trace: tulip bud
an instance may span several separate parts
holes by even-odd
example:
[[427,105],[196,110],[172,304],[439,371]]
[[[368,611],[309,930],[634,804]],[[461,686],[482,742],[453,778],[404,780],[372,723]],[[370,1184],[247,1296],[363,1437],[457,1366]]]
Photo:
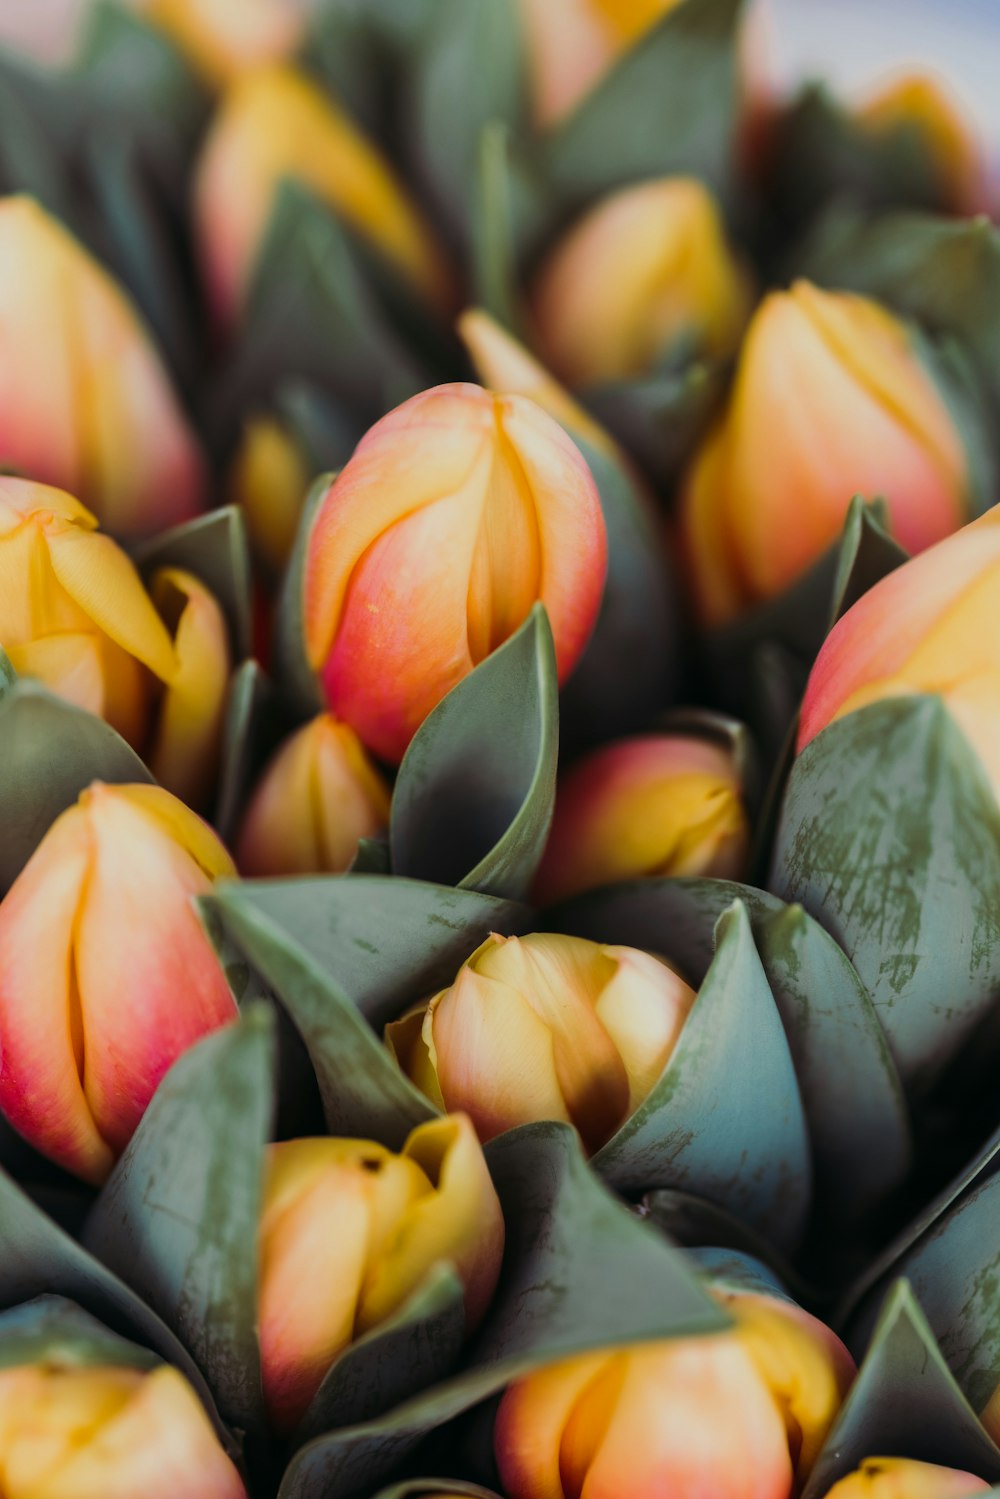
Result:
[[246,425],[230,471],[229,490],[232,503],[239,505],[243,513],[253,553],[268,572],[276,576],[282,573],[290,557],[311,475],[302,449],[285,427],[274,417],[260,416],[251,419]]
[[255,66],[289,57],[297,48],[304,32],[305,14],[300,0],[142,0],[141,11],[145,19],[166,33],[211,87],[223,87],[239,74]]
[[827,724],[875,701],[912,693],[938,694],[982,761],[986,773],[1000,797],[1000,686],[1000,646],[994,625],[1000,589],[1000,511],[993,509],[943,542],[884,577],[838,621],[821,650],[809,679],[800,720],[798,750],[803,749]]
[[179,1499],[245,1499],[245,1489],[233,1464],[221,1448],[204,1409],[188,1383],[175,1368],[163,1365],[150,1371],[116,1366],[79,1367],[50,1362],[0,1369],[0,1490],[6,1499],[119,1499]]
[[885,498],[894,535],[909,552],[920,551],[957,528],[970,511],[968,462],[947,405],[919,359],[908,328],[875,302],[850,293],[823,291],[801,280],[788,291],[769,294],[755,314],[746,337],[728,409],[691,466],[682,495],[682,527],[697,604],[706,623],[717,625],[787,588],[835,542],[854,494]]
[[647,375],[677,347],[721,360],[733,354],[751,310],[750,278],[728,247],[717,205],[707,188],[692,178],[667,178],[631,185],[603,199],[569,230],[544,262],[534,284],[532,303],[542,353],[557,373],[574,387]]
[[579,759],[560,780],[550,836],[536,881],[535,899],[547,905],[605,884],[649,876],[707,876],[734,880],[742,875],[749,841],[748,819],[741,798],[740,778],[731,754],[706,740],[675,734],[647,735],[604,746]]
[[956,213],[969,214],[984,210],[989,206],[983,153],[972,126],[950,96],[932,76],[921,74],[909,74],[895,79],[866,102],[858,112],[859,123],[876,138],[896,134],[908,128],[928,152],[944,200]]
[[448,1261],[464,1286],[466,1323],[470,1331],[478,1324],[494,1292],[503,1252],[505,1223],[479,1144],[467,1119],[457,1116],[422,1124],[411,1133],[398,1156],[371,1141],[327,1138],[286,1141],[270,1148],[260,1235],[260,1342],[265,1399],[275,1427],[287,1432],[301,1419],[333,1360],[352,1342],[388,1320],[416,1293],[434,1266]]
[[386,1041],[401,1067],[440,1109],[467,1112],[483,1142],[519,1124],[559,1119],[574,1124],[591,1153],[600,1148],[648,1095],[667,1063],[695,997],[694,991],[664,962],[644,952],[561,935],[534,933],[521,938],[491,935],[463,965],[452,985],[386,1028]]
[[113,786],[94,783],[51,827],[0,905],[0,1110],[33,1147],[90,1182],[102,1182],[133,1133],[160,1080],[179,1055],[207,1033],[236,1018],[236,1006],[221,967],[195,913],[191,898],[206,892],[217,878],[236,874],[228,855],[210,828],[171,794],[151,785]]
[[549,612],[560,682],[568,676],[588,640],[600,605],[605,578],[607,543],[601,506],[591,472],[573,442],[549,416],[523,397],[497,395],[472,384],[450,384],[422,392],[388,414],[368,432],[318,508],[308,543],[305,570],[305,644],[310,663],[322,678],[329,706],[382,758],[397,763],[422,720],[456,683],[517,630],[539,599]]
[[295,179],[329,203],[353,229],[370,242],[395,269],[433,304],[446,308],[450,302],[450,277],[441,250],[385,159],[319,86],[289,66],[276,65],[257,69],[236,80],[223,99],[206,138],[193,189],[195,221],[210,302],[226,326],[237,320],[282,178]]
[[547,126],[570,112],[597,83],[621,53],[634,46],[656,21],[673,9],[679,0],[519,0],[528,55],[534,113],[537,124]]
[[203,507],[204,473],[200,454],[148,333],[127,296],[69,233],[29,197],[0,199],[0,344],[18,354],[0,361],[0,466],[80,495],[107,529],[124,536],[151,533],[192,517]]
[[728,1302],[737,1324],[732,1332],[600,1351],[545,1368],[510,1386],[500,1405],[493,1442],[505,1493],[512,1499],[573,1499],[581,1493],[646,1499],[703,1495],[716,1499],[789,1499],[798,1492],[831,1426],[855,1368],[842,1343],[815,1318],[778,1298],[741,1294]]
[[961,1499],[967,1495],[989,1491],[988,1483],[968,1473],[928,1463],[900,1458],[867,1458],[857,1469],[840,1480],[827,1492],[827,1499]]
[[377,836],[388,825],[391,791],[351,728],[328,714],[320,714],[285,740],[264,770],[248,806],[236,846],[237,863],[243,875],[263,877],[282,875],[343,872],[351,865],[360,839]]

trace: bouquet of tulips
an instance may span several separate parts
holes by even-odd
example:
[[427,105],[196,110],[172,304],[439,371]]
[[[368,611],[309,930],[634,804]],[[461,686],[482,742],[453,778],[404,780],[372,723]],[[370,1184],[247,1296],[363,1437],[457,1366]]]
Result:
[[765,86],[750,6],[734,0],[104,0],[95,0],[73,59],[58,69],[0,52],[0,1497],[31,1499],[938,1499],[1000,1491],[1000,515],[1000,251],[983,153],[960,111],[929,77],[905,76],[855,106],[816,86],[781,101]]

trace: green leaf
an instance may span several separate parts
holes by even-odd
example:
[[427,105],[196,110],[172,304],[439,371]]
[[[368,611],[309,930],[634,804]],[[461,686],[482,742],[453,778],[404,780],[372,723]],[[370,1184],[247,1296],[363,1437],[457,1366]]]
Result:
[[660,487],[675,486],[681,468],[705,434],[725,392],[729,370],[724,366],[695,360],[678,369],[669,368],[641,377],[591,386],[581,393],[586,404]]
[[0,894],[9,888],[54,820],[78,799],[79,794],[95,779],[111,783],[149,783],[153,779],[141,760],[108,723],[55,697],[30,678],[11,681],[7,661],[6,685],[0,695],[0,742],[4,747],[0,763],[0,816],[4,830],[0,843]]
[[310,534],[319,510],[334,478],[332,473],[322,473],[314,480],[303,505],[295,541],[275,613],[273,648],[274,678],[281,697],[298,718],[308,718],[324,710],[325,704],[319,681],[308,660],[305,641],[304,584]]
[[252,581],[249,549],[242,510],[235,506],[227,506],[181,524],[143,544],[135,558],[145,580],[149,580],[155,572],[164,567],[183,569],[193,574],[210,590],[222,609],[229,627],[233,654],[238,659],[246,658],[251,648]]
[[789,778],[776,839],[770,887],[787,900],[798,901],[833,935],[852,961],[872,999],[907,1090],[923,1089],[941,1073],[992,1005],[1000,980],[1000,813],[981,764],[939,698],[917,695],[876,703],[830,724],[799,754]]
[[745,906],[736,901],[719,919],[717,948],[694,1005],[659,1082],[611,1140],[593,1157],[593,1168],[618,1191],[639,1192],[658,1187],[677,1187],[716,1203],[770,1239],[778,1248],[794,1247],[802,1233],[812,1190],[810,1150],[802,1102],[781,1020],[755,948]]
[[775,1251],[773,1246],[726,1211],[700,1197],[673,1189],[657,1189],[643,1196],[641,1205],[645,1218],[664,1232],[672,1242],[695,1253],[691,1257],[701,1264],[704,1259],[695,1252],[709,1248],[720,1254],[731,1251],[765,1265],[779,1284],[793,1292],[800,1303],[816,1302],[816,1294]]
[[[799,1082],[823,1194],[836,1213],[854,1216],[878,1204],[905,1176],[912,1160],[909,1125],[896,1070],[869,997],[852,966],[830,936],[802,910],[746,885],[708,879],[642,880],[585,896],[545,914],[550,929],[660,952],[691,978],[703,974],[712,960],[716,924],[735,899],[742,902],[750,916],[755,944],[780,1015]],[[689,1190],[702,1196],[697,1179]],[[871,1150],[871,1140],[879,1140],[879,1151]]]
[[576,748],[645,727],[672,695],[680,664],[680,616],[676,580],[667,552],[662,520],[644,489],[621,462],[574,432],[570,433],[589,465],[598,489],[607,533],[608,571],[598,620],[582,656],[561,694],[563,739]]
[[224,842],[231,843],[238,832],[239,820],[258,773],[262,769],[267,750],[273,748],[274,710],[274,689],[264,671],[254,659],[243,661],[231,678],[223,727],[219,780],[214,823]]
[[866,1457],[887,1453],[974,1472],[988,1481],[1000,1480],[1000,1455],[953,1379],[909,1285],[899,1280],[889,1295],[863,1363],[807,1483],[802,1499],[823,1499],[834,1483],[851,1471]]
[[471,228],[472,252],[472,301],[483,308],[515,335],[521,332],[521,291],[518,279],[511,172],[509,130],[502,120],[492,120],[485,124],[480,133],[474,200],[475,214]]
[[466,1370],[377,1420],[313,1441],[294,1456],[281,1485],[280,1499],[340,1499],[377,1488],[417,1446],[424,1435],[541,1365],[601,1347],[723,1330],[728,1324],[725,1314],[706,1294],[685,1257],[604,1190],[585,1164],[575,1132],[565,1124],[528,1125],[496,1139],[486,1151],[509,1231],[504,1266],[494,1305],[468,1352]]
[[741,0],[686,0],[657,23],[642,40],[629,49],[565,121],[553,128],[542,147],[543,165],[557,195],[565,202],[578,204],[636,179],[682,173],[702,177],[716,192],[726,195],[730,184],[737,101],[736,42]]
[[192,142],[208,110],[207,96],[180,49],[158,28],[149,25],[125,6],[103,0],[88,8],[87,23],[72,70],[72,77],[99,109],[128,117],[132,129],[161,134],[168,129],[183,141]]
[[146,1370],[156,1367],[161,1361],[153,1352],[113,1333],[95,1318],[71,1301],[57,1295],[45,1295],[0,1312],[0,1369],[45,1362],[76,1367],[101,1366],[130,1367]]
[[872,587],[908,559],[908,555],[889,533],[887,512],[883,502],[866,503],[862,496],[855,496],[851,502],[837,555],[831,602],[830,627]]
[[526,897],[545,848],[554,808],[558,741],[558,694],[554,646],[547,616],[538,604],[518,631],[453,688],[421,725],[404,756],[393,793],[389,835],[392,869],[396,875],[479,891],[509,900]]
[[177,1061],[158,1088],[136,1132],[96,1202],[84,1234],[88,1248],[131,1285],[172,1328],[193,1353],[226,1419],[241,1428],[254,1427],[262,1418],[257,1321],[257,1237],[263,1189],[264,1151],[271,1132],[273,1048],[271,1017],[265,1005],[245,1012],[242,1021],[205,1038]]

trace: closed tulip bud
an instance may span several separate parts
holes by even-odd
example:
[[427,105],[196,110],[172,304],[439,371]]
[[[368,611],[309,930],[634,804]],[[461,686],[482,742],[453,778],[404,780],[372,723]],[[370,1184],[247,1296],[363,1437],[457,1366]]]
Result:
[[29,197],[0,199],[0,344],[18,355],[0,362],[0,466],[78,494],[108,529],[125,537],[151,533],[194,516],[204,504],[204,468],[198,449],[149,336],[128,297],[70,234]]
[[835,1484],[827,1493],[827,1499],[961,1499],[965,1496],[989,1491],[989,1484],[968,1473],[934,1464],[900,1458],[868,1458],[858,1468]]
[[895,79],[866,102],[858,112],[858,121],[877,138],[909,130],[928,153],[943,199],[956,212],[966,214],[984,210],[989,206],[985,165],[981,148],[972,127],[950,96],[932,76],[920,74],[909,74]]
[[467,1112],[484,1142],[512,1127],[533,1121],[560,1120],[574,1124],[591,1153],[602,1146],[646,1097],[664,1070],[696,995],[668,964],[646,953],[562,935],[536,933],[520,938],[491,935],[462,966],[453,984],[387,1028],[386,1039],[400,1066],[440,1109]]
[[656,21],[673,9],[680,0],[520,0],[520,9],[528,55],[534,114],[538,125],[549,125],[570,112],[599,81],[619,56],[640,40]]
[[596,749],[575,763],[560,781],[552,829],[535,885],[536,900],[548,904],[605,884],[649,876],[709,876],[732,880],[742,875],[747,854],[749,827],[741,796],[740,776],[730,753],[706,740],[677,734],[647,734]]
[[322,1138],[283,1142],[270,1148],[260,1235],[259,1329],[265,1400],[275,1427],[287,1432],[301,1419],[333,1360],[356,1339],[378,1327],[403,1307],[435,1266],[447,1262],[455,1268],[464,1288],[467,1329],[477,1326],[494,1291],[503,1254],[504,1226],[500,1205],[470,1122],[458,1115],[416,1127],[398,1155],[371,1141]]
[[204,1410],[189,1384],[176,1369],[165,1365],[149,1371],[117,1366],[76,1367],[53,1362],[0,1369],[0,1492],[9,1499],[144,1499],[245,1499],[245,1489],[235,1467],[221,1447]]
[[532,305],[542,351],[556,372],[574,387],[647,375],[675,348],[721,360],[734,352],[750,312],[751,286],[748,274],[729,249],[718,208],[709,190],[692,178],[664,178],[627,187],[602,200],[571,228],[544,262],[534,284]]
[[297,49],[305,29],[305,12],[300,0],[142,0],[140,9],[145,19],[165,32],[185,54],[206,82],[212,87],[221,87],[249,68],[288,57]]
[[321,88],[293,68],[278,64],[251,71],[235,81],[224,97],[206,138],[195,181],[194,212],[203,268],[211,303],[223,325],[235,322],[244,301],[253,267],[282,179],[295,179],[328,203],[431,303],[446,309],[452,300],[448,268],[436,241],[382,154]]
[[840,619],[824,643],[809,679],[800,720],[798,748],[802,749],[829,723],[880,699],[918,693],[935,694],[942,699],[978,755],[989,778],[1000,797],[1000,646],[994,624],[1000,591],[1000,513],[995,509],[881,580]]
[[723,1296],[737,1323],[732,1332],[600,1351],[543,1369],[510,1386],[500,1405],[493,1441],[504,1490],[510,1499],[573,1499],[583,1493],[615,1499],[694,1499],[790,1499],[801,1490],[855,1370],[846,1349],[824,1325],[791,1304],[764,1295]]
[[158,786],[94,784],[54,822],[0,905],[0,1107],[11,1124],[39,1151],[90,1182],[102,1182],[133,1133],[160,1080],[178,1056],[207,1033],[236,1018],[236,1006],[221,967],[195,913],[191,897],[206,893],[217,878],[236,874],[230,858],[212,830],[182,803]]
[[391,791],[351,728],[328,714],[321,714],[294,733],[281,745],[265,769],[250,799],[236,846],[237,865],[246,877],[343,872],[351,865],[360,839],[377,836],[388,825]]
[[334,714],[351,724],[370,748],[387,761],[398,762],[420,723],[453,686],[518,629],[538,600],[546,607],[552,628],[560,682],[568,676],[589,638],[600,604],[605,580],[607,543],[600,501],[588,466],[572,441],[553,419],[524,397],[498,395],[471,384],[452,384],[422,392],[388,414],[369,431],[322,501],[308,538],[304,595],[306,651]]
[[854,494],[885,498],[893,533],[910,553],[920,551],[958,528],[970,511],[970,480],[965,452],[946,403],[919,359],[909,329],[875,302],[849,293],[823,291],[801,280],[788,291],[768,295],[754,316],[744,344],[729,407],[689,471],[682,496],[682,529],[697,603],[705,623],[718,625],[786,589],[835,542]]
[[270,416],[260,416],[251,419],[245,426],[229,475],[230,500],[242,508],[251,546],[257,559],[273,577],[282,573],[290,557],[311,475],[305,454],[295,439],[278,419]]

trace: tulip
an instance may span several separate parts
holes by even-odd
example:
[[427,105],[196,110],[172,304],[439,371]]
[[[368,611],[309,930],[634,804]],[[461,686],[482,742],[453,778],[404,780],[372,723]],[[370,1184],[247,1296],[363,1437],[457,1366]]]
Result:
[[187,800],[202,804],[214,778],[231,659],[225,620],[217,601],[197,578],[181,569],[164,568],[154,575],[148,595],[131,561],[114,541],[97,531],[95,518],[65,492],[23,480],[0,477],[0,640],[17,673],[37,678],[64,700],[106,719],[141,754],[164,785]]
[[305,12],[300,0],[143,0],[141,11],[145,19],[166,33],[185,54],[205,81],[212,87],[222,87],[250,68],[290,56],[299,46],[305,27]]
[[900,1458],[868,1458],[859,1467],[838,1482],[828,1491],[827,1499],[961,1499],[965,1496],[989,1491],[989,1484],[968,1473],[934,1464]]
[[569,113],[598,82],[620,55],[637,43],[656,21],[673,9],[679,0],[520,0],[521,19],[528,53],[534,114],[537,124],[547,126]]
[[236,1018],[236,1006],[221,967],[199,923],[190,898],[207,892],[215,879],[236,873],[228,854],[209,827],[174,796],[154,785],[109,786],[96,782],[54,822],[0,905],[0,1108],[14,1128],[38,1150],[87,1181],[101,1183],[130,1138],[159,1082],[176,1058],[207,1033]]
[[304,586],[305,645],[310,664],[320,674],[331,710],[354,727],[371,750],[396,763],[422,721],[447,692],[521,625],[537,600],[545,604],[552,627],[559,678],[564,682],[585,646],[599,610],[606,571],[606,533],[596,485],[579,451],[555,421],[523,397],[497,395],[471,384],[452,384],[421,392],[371,428],[321,502],[308,540]]
[[285,740],[264,770],[249,803],[236,846],[237,865],[245,876],[264,876],[343,872],[351,865],[360,839],[376,836],[389,824],[390,789],[351,728],[328,714],[320,714]]
[[643,952],[561,935],[537,933],[520,938],[491,935],[463,965],[453,984],[387,1027],[386,1040],[400,1066],[440,1109],[466,1111],[484,1142],[517,1125],[543,1119],[572,1122],[590,1152],[598,1150],[647,1096],[665,1068],[696,995],[665,962]]
[[803,749],[827,724],[880,699],[914,693],[935,694],[941,698],[977,754],[995,790],[1000,797],[1000,741],[997,734],[1000,699],[1000,647],[994,626],[1000,589],[1000,511],[993,509],[943,542],[884,577],[840,619],[825,642],[810,675],[800,720],[798,750]]
[[985,164],[981,147],[972,126],[950,96],[932,76],[923,74],[907,74],[894,80],[868,100],[858,112],[859,124],[876,138],[895,135],[907,129],[927,150],[944,199],[956,213],[969,214],[985,210],[989,206]]
[[534,283],[532,303],[541,349],[551,367],[574,387],[650,374],[675,349],[724,360],[734,352],[751,310],[750,278],[728,247],[718,208],[709,190],[692,178],[665,178],[628,186],[603,199],[569,230],[545,260]]
[[831,1426],[855,1370],[847,1350],[823,1324],[791,1304],[767,1295],[721,1295],[737,1322],[732,1332],[596,1352],[539,1370],[510,1386],[501,1403],[493,1437],[504,1492],[512,1499],[575,1499],[579,1495],[616,1499],[647,1499],[667,1495],[674,1499],[787,1499],[799,1492]]
[[133,1367],[85,1366],[48,1362],[0,1369],[0,1491],[6,1499],[147,1499],[244,1499],[246,1491],[233,1464],[222,1449],[203,1408],[187,1381],[173,1367],[161,1366],[147,1372]]
[[418,291],[436,306],[447,308],[451,297],[449,273],[442,252],[387,162],[340,108],[314,82],[287,65],[258,68],[240,77],[226,93],[208,133],[196,174],[194,204],[196,229],[210,301],[223,325],[233,325],[245,300],[253,268],[282,179],[295,179],[328,203]]
[[734,880],[742,874],[748,850],[749,827],[741,796],[740,778],[731,754],[706,740],[677,734],[648,734],[606,745],[584,756],[561,778],[551,832],[536,882],[535,898],[545,905],[606,884],[648,876],[706,876]]
[[478,1324],[494,1292],[503,1252],[505,1223],[479,1144],[467,1119],[457,1116],[422,1124],[412,1132],[398,1155],[371,1141],[323,1138],[287,1141],[270,1147],[260,1234],[259,1330],[265,1399],[275,1428],[287,1432],[301,1419],[333,1360],[349,1345],[396,1314],[419,1289],[434,1266],[446,1261],[454,1267],[464,1288],[466,1324],[470,1331]]
[[201,456],[147,331],[127,296],[69,233],[30,198],[18,196],[0,200],[0,343],[9,354],[0,362],[0,466],[78,494],[108,529],[125,537],[151,533],[192,517],[203,507],[205,479]]
[[747,333],[729,406],[688,472],[682,495],[682,531],[702,620],[716,626],[786,589],[835,542],[854,493],[885,498],[894,535],[909,552],[920,551],[958,528],[970,510],[970,480],[965,453],[948,407],[919,359],[908,328],[873,301],[848,293],[823,291],[801,280],[790,291],[773,293],[762,302]]
[[230,470],[229,487],[231,501],[242,509],[251,545],[258,561],[273,577],[281,574],[289,561],[311,475],[303,449],[278,419],[268,416],[251,418],[246,425]]

